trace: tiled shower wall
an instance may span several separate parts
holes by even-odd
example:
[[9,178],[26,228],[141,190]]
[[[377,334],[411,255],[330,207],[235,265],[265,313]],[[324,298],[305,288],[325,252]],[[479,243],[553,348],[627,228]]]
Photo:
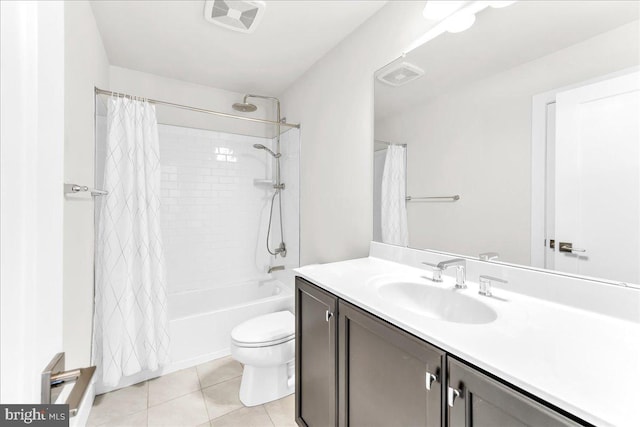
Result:
[[[273,149],[274,141],[270,139],[159,124],[160,151],[162,172],[161,197],[161,222],[169,293],[229,286],[237,283],[267,279],[268,265],[284,265],[288,268],[298,267],[299,261],[299,130],[291,130],[281,136],[282,166],[282,180],[287,187],[283,192],[283,220],[288,254],[286,258],[273,258],[266,252],[266,236],[270,205],[273,188],[264,182],[272,178],[273,160],[265,151],[253,148],[252,144],[262,144]],[[106,128],[106,118],[99,115],[96,119],[96,186],[102,182]],[[274,226],[272,233],[272,248],[279,244],[278,204],[274,209]]]
[[[266,236],[272,187],[261,182],[271,178],[272,160],[264,151],[253,148],[253,143],[272,147],[272,141],[268,139],[165,125],[159,125],[162,174],[161,217],[167,269],[169,292],[229,286],[235,283],[264,279],[271,260],[266,250]],[[283,212],[285,220],[298,221],[297,197],[286,202],[283,194]],[[287,223],[284,228],[296,243],[292,248],[291,254],[297,265],[297,250],[298,231]],[[287,146],[293,155],[283,155],[283,165],[292,162],[298,163],[298,149]],[[294,182],[290,179],[288,184],[297,189],[297,173]],[[271,234],[277,235],[279,226]],[[291,144],[297,146],[297,138]],[[274,220],[278,212],[276,204]]]

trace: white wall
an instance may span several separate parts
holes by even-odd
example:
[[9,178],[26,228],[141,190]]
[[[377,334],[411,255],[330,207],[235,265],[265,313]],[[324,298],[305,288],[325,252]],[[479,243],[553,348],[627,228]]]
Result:
[[0,402],[5,403],[40,403],[40,373],[54,355],[62,350],[62,298],[63,198],[62,194],[64,130],[64,4],[60,2],[0,2],[0,83],[1,113],[0,180]]
[[[65,6],[65,124],[64,150],[65,156],[64,179],[66,183],[94,186],[94,86],[107,88],[109,80],[109,62],[88,1],[66,1]],[[94,204],[92,198],[86,194],[65,196],[64,206],[64,347],[66,354],[66,362],[69,367],[80,367],[89,365],[92,328],[93,302]]]
[[[221,112],[250,117],[274,120],[273,104],[269,101],[257,99],[253,99],[249,101],[259,107],[257,111],[252,113],[241,113],[232,109],[233,103],[242,102],[244,94],[158,76],[151,74],[115,66],[110,67],[110,90],[123,93]],[[270,125],[257,124],[228,118],[221,118],[212,115],[158,105],[156,109],[159,123],[257,136],[273,136],[274,127]]]
[[394,1],[389,3],[315,64],[282,95],[284,110],[289,121],[301,123],[301,264],[335,261],[367,255],[372,230],[373,72],[399,56],[408,45],[432,25],[422,17],[424,2]]
[[408,203],[410,247],[427,248],[473,256],[489,251],[498,252],[504,261],[530,265],[531,215],[531,105],[533,95],[624,69],[638,64],[640,34],[636,21],[551,54],[449,92],[418,107],[412,106],[376,124],[375,135],[379,139],[408,143],[408,195],[436,195],[461,194],[461,200],[455,203]]

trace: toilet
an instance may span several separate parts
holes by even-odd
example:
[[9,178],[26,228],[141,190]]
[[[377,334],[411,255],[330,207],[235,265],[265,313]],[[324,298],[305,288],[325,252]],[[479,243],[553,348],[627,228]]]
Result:
[[231,333],[231,354],[233,358],[244,365],[239,395],[240,401],[246,406],[255,406],[284,397],[294,392],[295,318],[290,311],[279,311],[250,319],[236,326]]

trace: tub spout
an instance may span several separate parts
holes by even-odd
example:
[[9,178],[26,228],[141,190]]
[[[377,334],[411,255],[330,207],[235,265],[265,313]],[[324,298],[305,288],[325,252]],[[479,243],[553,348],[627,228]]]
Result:
[[281,265],[278,266],[271,266],[268,268],[268,272],[269,274],[275,271],[285,270],[285,266]]

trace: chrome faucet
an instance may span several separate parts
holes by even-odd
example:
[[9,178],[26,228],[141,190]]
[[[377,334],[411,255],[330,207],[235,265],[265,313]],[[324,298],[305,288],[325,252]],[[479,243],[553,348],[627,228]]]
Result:
[[270,274],[275,271],[280,271],[285,269],[285,266],[281,265],[276,265],[278,266],[269,266],[268,270],[268,274]]
[[432,267],[433,271],[433,276],[430,280],[437,282],[442,282],[442,272],[451,267],[456,267],[456,280],[455,289],[464,289],[467,287],[465,282],[466,278],[466,260],[461,258],[456,258],[448,260],[440,262],[437,264],[433,264],[426,262],[422,263]]

